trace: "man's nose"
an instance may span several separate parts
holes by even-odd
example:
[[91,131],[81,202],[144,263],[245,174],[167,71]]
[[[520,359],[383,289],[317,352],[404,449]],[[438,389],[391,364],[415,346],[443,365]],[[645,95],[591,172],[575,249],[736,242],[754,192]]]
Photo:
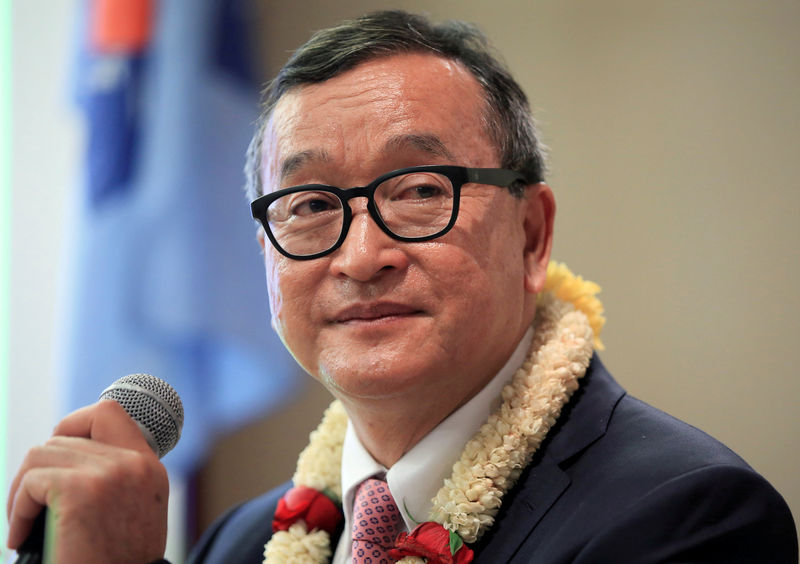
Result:
[[345,239],[340,248],[332,253],[331,269],[333,274],[364,282],[370,281],[386,272],[407,267],[409,261],[402,242],[393,239],[383,231],[370,215],[363,200],[358,201],[352,200],[350,202],[353,214],[349,229]]

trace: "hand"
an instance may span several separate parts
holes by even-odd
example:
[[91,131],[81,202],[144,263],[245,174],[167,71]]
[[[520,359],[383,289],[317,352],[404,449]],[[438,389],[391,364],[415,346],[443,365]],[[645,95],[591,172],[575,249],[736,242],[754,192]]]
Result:
[[43,445],[30,449],[11,485],[7,509],[9,528],[8,546],[14,550],[25,540],[35,519],[44,506],[48,506],[47,559],[60,564],[79,563],[147,563],[162,557],[166,546],[168,483],[166,470],[148,445],[137,425],[117,402],[102,401],[71,413],[57,425],[51,438]]

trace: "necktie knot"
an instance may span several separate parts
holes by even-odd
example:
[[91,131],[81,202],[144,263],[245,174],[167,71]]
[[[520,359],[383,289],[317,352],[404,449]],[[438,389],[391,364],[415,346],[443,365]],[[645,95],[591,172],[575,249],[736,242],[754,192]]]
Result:
[[394,561],[387,556],[388,550],[393,546],[395,538],[404,526],[400,513],[390,492],[387,483],[381,480],[372,478],[364,481],[356,491],[353,515],[352,537],[353,541],[353,564],[388,564]]

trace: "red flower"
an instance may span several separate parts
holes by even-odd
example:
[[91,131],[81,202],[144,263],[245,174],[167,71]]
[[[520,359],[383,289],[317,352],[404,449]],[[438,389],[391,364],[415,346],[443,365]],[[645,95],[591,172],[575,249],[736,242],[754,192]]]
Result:
[[441,525],[434,522],[426,522],[418,525],[409,534],[400,533],[395,542],[395,547],[389,551],[389,555],[395,560],[399,560],[407,556],[416,556],[428,559],[428,564],[469,564],[473,559],[473,551],[465,545],[460,545],[455,554],[451,554],[450,533]]
[[305,521],[309,531],[315,529],[326,530],[330,535],[334,533],[342,517],[342,512],[330,498],[317,490],[303,486],[297,486],[287,491],[278,503],[273,522],[273,532],[286,530],[297,521],[301,519]]

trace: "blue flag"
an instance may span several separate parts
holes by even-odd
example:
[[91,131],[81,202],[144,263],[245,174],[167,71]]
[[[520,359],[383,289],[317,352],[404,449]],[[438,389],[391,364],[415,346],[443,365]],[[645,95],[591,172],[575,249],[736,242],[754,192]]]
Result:
[[[270,328],[264,275],[250,211],[242,193],[244,156],[257,114],[258,89],[246,8],[247,3],[235,0],[154,3],[140,30],[119,30],[117,23],[133,21],[131,17],[119,17],[98,43],[97,14],[87,9],[76,73],[77,96],[87,124],[87,158],[76,224],[75,257],[68,298],[64,378],[68,410],[93,402],[109,383],[127,373],[147,372],[170,382],[183,399],[186,416],[182,440],[164,462],[178,472],[190,469],[210,444],[213,432],[237,425],[283,402],[296,387],[300,370]],[[114,33],[123,37],[115,48]]]

